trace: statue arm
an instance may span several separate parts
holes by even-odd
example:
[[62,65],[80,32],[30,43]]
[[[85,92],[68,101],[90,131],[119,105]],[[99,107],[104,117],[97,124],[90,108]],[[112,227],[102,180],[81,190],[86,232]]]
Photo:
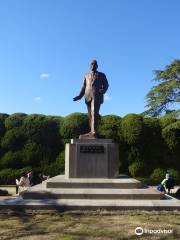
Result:
[[103,94],[105,94],[109,86],[108,81],[105,74],[103,74],[103,79],[102,84],[103,82],[101,92]]
[[83,84],[81,89],[79,95],[73,98],[73,101],[75,101],[79,100],[84,96],[85,92],[86,84],[86,80],[84,76]]
[[84,78],[82,86],[80,91],[79,96],[81,98],[84,96],[85,92],[86,84],[86,80],[84,75]]

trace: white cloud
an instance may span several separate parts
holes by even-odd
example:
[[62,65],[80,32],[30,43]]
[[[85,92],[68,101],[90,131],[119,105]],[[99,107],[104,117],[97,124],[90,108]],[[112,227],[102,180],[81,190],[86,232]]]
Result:
[[34,100],[36,102],[37,102],[41,101],[41,97],[37,96],[39,97],[35,97]]
[[112,99],[112,97],[111,97],[107,94],[104,95],[104,100],[107,101],[113,100]]
[[50,76],[50,74],[48,73],[42,73],[41,75],[40,73],[40,78],[44,79],[48,79]]

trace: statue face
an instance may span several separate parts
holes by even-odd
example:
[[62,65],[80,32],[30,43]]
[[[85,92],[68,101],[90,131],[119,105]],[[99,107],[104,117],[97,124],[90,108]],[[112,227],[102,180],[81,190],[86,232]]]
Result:
[[96,61],[92,61],[90,64],[90,67],[91,71],[96,71],[98,67],[98,66]]

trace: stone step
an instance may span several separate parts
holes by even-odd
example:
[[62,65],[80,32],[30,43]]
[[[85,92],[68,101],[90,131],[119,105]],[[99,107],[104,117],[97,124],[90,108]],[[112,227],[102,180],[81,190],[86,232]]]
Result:
[[140,189],[109,189],[81,188],[76,188],[72,189],[68,188],[56,189],[52,188],[46,189],[41,189],[38,187],[33,187],[27,191],[24,192],[22,196],[25,199],[151,199],[149,200],[156,199],[162,199],[164,195],[158,191],[152,188]]
[[125,189],[142,188],[143,186],[141,182],[135,179],[127,177],[128,176],[122,175],[121,177],[117,178],[108,179],[108,178],[67,178],[66,179],[64,175],[59,175],[57,176],[47,180],[44,184],[47,188],[102,188]]
[[59,211],[70,210],[96,210],[100,209],[105,210],[146,210],[150,211],[155,210],[159,211],[170,210],[168,211],[176,210],[180,210],[180,200],[174,199],[169,197],[163,200],[126,200],[112,199],[104,200],[98,199],[94,200],[84,199],[47,199],[35,200],[15,198],[11,198],[4,200],[0,200],[0,210],[5,211],[11,209],[16,211],[17,210],[24,211],[28,209],[33,210],[42,210],[46,211],[51,210]]

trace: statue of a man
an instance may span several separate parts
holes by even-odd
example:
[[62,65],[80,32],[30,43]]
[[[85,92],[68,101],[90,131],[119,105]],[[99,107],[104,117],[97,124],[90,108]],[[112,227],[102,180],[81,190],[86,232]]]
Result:
[[82,87],[80,92],[79,95],[73,98],[74,101],[80,100],[84,95],[85,99],[85,102],[87,106],[90,128],[91,129],[90,133],[85,134],[80,136],[80,138],[96,138],[96,132],[98,124],[99,119],[99,115],[100,105],[103,103],[104,99],[104,95],[106,92],[108,88],[108,82],[105,74],[97,71],[98,65],[96,60],[92,60],[90,64],[90,69],[91,71],[89,73],[85,74]]

